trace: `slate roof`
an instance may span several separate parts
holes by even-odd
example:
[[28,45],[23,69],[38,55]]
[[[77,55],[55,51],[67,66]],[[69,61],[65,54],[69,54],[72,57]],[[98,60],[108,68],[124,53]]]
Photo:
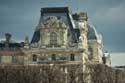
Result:
[[[12,48],[13,47],[21,47],[21,44],[19,43],[9,43],[9,45],[8,46]],[[4,48],[5,47],[5,43],[0,43],[0,48]]]
[[[68,34],[71,35],[71,40],[70,38],[71,42],[76,43],[77,43],[78,39],[79,39],[80,33],[79,29],[75,29],[74,22],[73,24],[72,14],[68,7],[49,7],[51,8],[47,7],[49,8],[41,8],[41,17],[42,17],[44,13],[66,13],[68,19],[69,27]],[[87,36],[88,40],[97,40],[98,37],[95,27],[89,24],[87,25],[88,31],[88,32]],[[40,31],[38,30],[36,30],[33,35],[31,42],[32,43],[38,43],[38,42],[40,39]]]
[[37,43],[40,39],[40,31],[35,31],[32,38],[31,43]]
[[[66,13],[68,19],[69,27],[69,34],[71,35],[71,39],[72,41],[70,42],[76,43],[78,39],[76,35],[75,31],[74,27],[75,28],[73,25],[72,19],[71,15],[72,17],[71,12],[68,7],[51,7],[49,8],[41,8],[41,17],[42,17],[44,13]],[[31,43],[37,43],[40,39],[40,31],[35,31],[32,38]]]

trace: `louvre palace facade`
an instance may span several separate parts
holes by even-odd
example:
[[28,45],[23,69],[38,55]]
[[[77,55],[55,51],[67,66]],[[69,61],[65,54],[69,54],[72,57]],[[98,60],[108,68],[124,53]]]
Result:
[[78,13],[73,14],[71,10],[67,7],[52,7],[50,8],[41,8],[41,13],[39,21],[37,27],[36,27],[31,40],[30,41],[28,37],[25,37],[25,40],[21,42],[14,42],[10,33],[6,33],[5,36],[5,40],[1,40],[0,45],[0,64],[13,64],[11,65],[18,64],[84,64],[88,63],[93,64],[105,64],[109,66],[111,65],[111,62],[109,53],[103,53],[102,48],[103,50],[103,43],[101,34],[97,33],[96,29],[95,28],[92,24],[88,23],[88,18],[87,13],[84,12]]

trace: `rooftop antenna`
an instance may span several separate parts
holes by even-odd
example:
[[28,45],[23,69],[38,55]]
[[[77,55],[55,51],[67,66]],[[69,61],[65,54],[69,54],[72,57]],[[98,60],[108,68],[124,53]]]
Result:
[[76,2],[76,9],[78,13],[79,11],[79,0],[75,0]]

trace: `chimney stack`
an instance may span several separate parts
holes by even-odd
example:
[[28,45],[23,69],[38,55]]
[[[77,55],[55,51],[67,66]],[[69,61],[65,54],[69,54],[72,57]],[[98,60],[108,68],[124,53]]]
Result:
[[11,34],[9,33],[5,33],[6,43],[10,43],[11,38]]

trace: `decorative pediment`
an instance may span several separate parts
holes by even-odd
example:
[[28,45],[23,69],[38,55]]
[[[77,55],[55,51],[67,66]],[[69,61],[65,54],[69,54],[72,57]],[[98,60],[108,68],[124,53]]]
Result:
[[47,25],[50,27],[55,28],[59,27],[59,19],[58,21],[57,17],[53,16],[50,16],[47,21]]
[[60,20],[55,16],[50,16],[47,21],[47,27],[54,28],[66,27],[66,24]]

